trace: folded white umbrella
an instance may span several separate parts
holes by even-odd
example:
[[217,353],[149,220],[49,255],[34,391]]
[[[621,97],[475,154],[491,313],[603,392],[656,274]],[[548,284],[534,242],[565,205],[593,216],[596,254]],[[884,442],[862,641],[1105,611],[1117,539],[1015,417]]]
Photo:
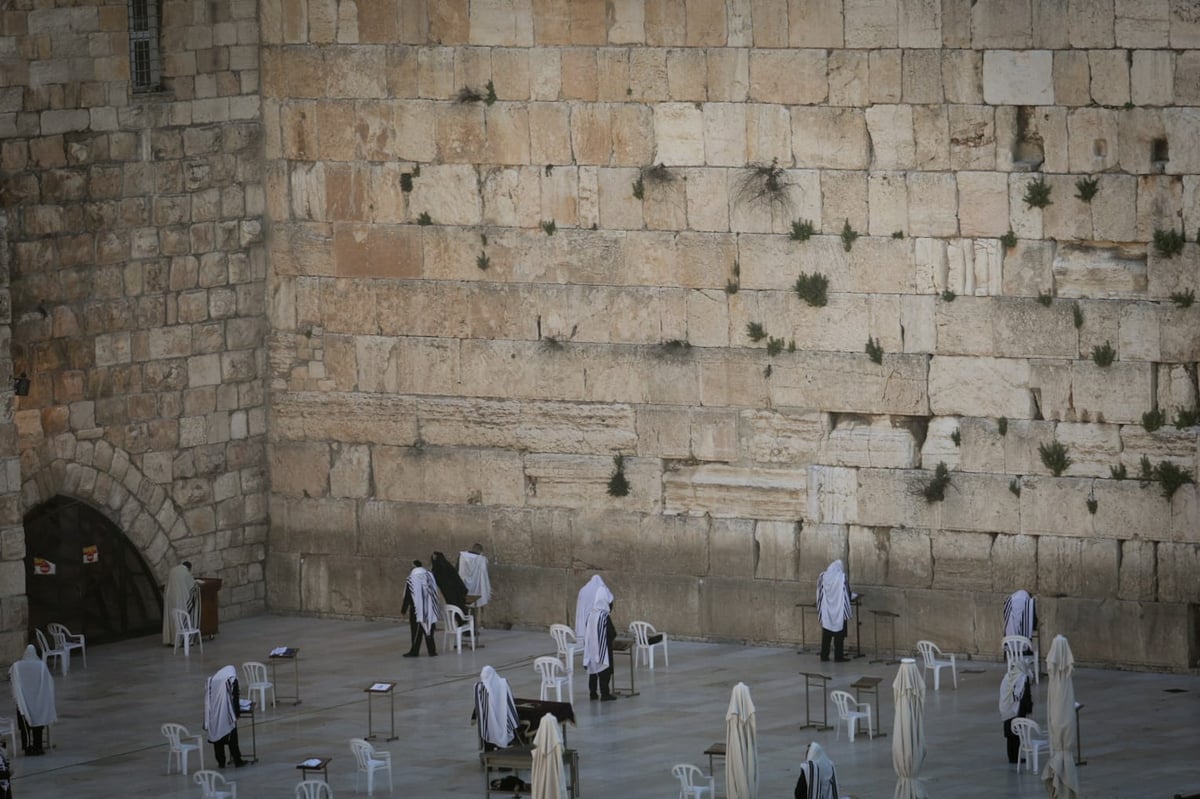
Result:
[[1054,639],[1046,661],[1049,680],[1048,701],[1047,705],[1050,754],[1042,773],[1042,778],[1046,785],[1048,796],[1052,799],[1078,799],[1080,791],[1076,762],[1078,747],[1078,735],[1073,682],[1073,656],[1067,639],[1059,634]]
[[730,799],[756,799],[758,795],[758,769],[755,710],[748,687],[740,682],[733,687],[726,719],[727,732],[726,743],[726,796]]
[[535,737],[532,755],[531,792],[533,799],[564,799],[567,795],[563,762],[563,747],[559,724],[552,714],[547,713],[542,717]]
[[912,658],[903,658],[893,684],[895,714],[892,745],[893,764],[898,778],[893,799],[927,799],[928,793],[919,776],[926,754],[923,725],[925,690],[924,679]]

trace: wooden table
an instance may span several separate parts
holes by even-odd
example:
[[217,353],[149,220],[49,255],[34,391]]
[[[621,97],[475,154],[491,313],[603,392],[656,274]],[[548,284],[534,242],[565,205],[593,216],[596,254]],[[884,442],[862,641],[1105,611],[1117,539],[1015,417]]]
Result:
[[[506,789],[492,788],[491,783],[493,770],[509,770],[514,774],[532,769],[532,747],[511,747],[504,749],[497,749],[483,754],[485,797],[490,797],[493,792],[508,796],[527,795],[532,793],[528,786],[524,789]],[[563,762],[568,771],[567,790],[571,799],[577,799],[580,792],[579,783],[578,750],[564,748],[562,752]]]
[[[291,701],[294,706],[301,703],[299,687],[298,656],[298,648],[287,647],[283,653],[277,654],[268,654],[268,660],[272,669],[272,681],[275,687],[277,702]],[[287,696],[278,695],[279,684],[276,671],[277,662],[289,660],[293,663],[294,677],[294,694]]]
[[[308,779],[309,773],[322,773],[325,782],[328,783],[328,765],[332,759],[331,757],[314,757],[306,759],[294,767],[302,771],[302,780]],[[308,761],[316,761],[316,765],[310,765]]]

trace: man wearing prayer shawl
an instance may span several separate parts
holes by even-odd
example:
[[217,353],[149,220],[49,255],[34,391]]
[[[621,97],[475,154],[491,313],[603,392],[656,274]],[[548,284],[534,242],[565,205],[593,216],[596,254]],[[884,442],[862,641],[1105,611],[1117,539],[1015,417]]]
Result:
[[489,665],[482,668],[480,679],[475,688],[476,715],[478,720],[480,736],[486,752],[498,748],[505,748],[512,744],[519,722],[513,696],[507,680],[499,676],[495,669]]
[[198,627],[199,616],[198,585],[192,576],[190,562],[184,561],[170,570],[164,589],[163,603],[162,642],[165,646],[174,644],[177,631],[173,616],[173,610],[180,609],[187,611],[193,627]]
[[45,664],[38,656],[33,645],[28,645],[22,658],[11,665],[9,672],[12,690],[17,709],[22,748],[26,755],[43,755],[43,729],[56,721],[54,680]]
[[840,662],[847,660],[844,656],[844,645],[847,629],[847,622],[852,616],[851,594],[842,561],[838,558],[819,576],[817,588],[817,604],[822,626],[822,637],[820,653],[820,661],[829,661],[830,643],[833,643],[835,661]]
[[436,584],[447,604],[456,606],[461,610],[465,609],[468,590],[466,585],[458,573],[442,552],[434,552],[431,561],[431,570],[434,576]]
[[1019,635],[1032,639],[1037,628],[1037,620],[1035,600],[1026,590],[1022,589],[1015,592],[1006,599],[1004,607],[1005,636]]
[[204,726],[208,739],[213,745],[215,757],[218,767],[224,768],[226,764],[226,745],[236,768],[247,765],[241,754],[238,738],[237,719],[240,712],[240,695],[237,673],[232,665],[226,665],[207,680],[206,687]]
[[1020,738],[1011,729],[1012,719],[1028,717],[1033,711],[1033,703],[1031,687],[1029,683],[1029,665],[1024,660],[1014,659],[1002,679],[999,696],[999,709],[1003,724],[1003,730],[1007,745],[1008,761],[1013,764],[1018,763],[1020,747]]
[[611,605],[613,601],[613,594],[604,587],[595,593],[593,603],[585,624],[583,663],[589,674],[589,696],[591,700],[613,701],[617,698],[611,691],[611,683],[613,675],[612,656],[612,644],[616,637],[616,631],[611,618]]
[[433,657],[437,655],[435,639],[436,625],[441,613],[441,607],[438,597],[437,586],[433,575],[423,567],[420,561],[416,560],[406,582],[406,588],[401,613],[409,615],[411,639],[411,648],[403,657],[419,657],[421,640],[425,641],[428,654]]
[[574,619],[574,627],[577,640],[581,641],[585,640],[587,619],[592,609],[598,593],[606,593],[611,601],[611,593],[602,578],[598,575],[593,575],[590,579],[578,592],[576,609]]
[[794,799],[839,799],[834,765],[817,742],[812,742],[808,749],[805,761],[801,764],[800,775],[794,791]]

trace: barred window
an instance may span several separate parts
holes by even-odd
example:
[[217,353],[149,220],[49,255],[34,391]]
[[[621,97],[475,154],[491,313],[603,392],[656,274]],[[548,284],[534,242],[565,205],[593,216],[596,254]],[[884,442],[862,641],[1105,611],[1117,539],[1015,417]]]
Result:
[[156,91],[160,88],[161,70],[161,57],[159,41],[159,15],[158,0],[127,0],[128,6],[130,52],[130,74],[132,92],[139,93]]

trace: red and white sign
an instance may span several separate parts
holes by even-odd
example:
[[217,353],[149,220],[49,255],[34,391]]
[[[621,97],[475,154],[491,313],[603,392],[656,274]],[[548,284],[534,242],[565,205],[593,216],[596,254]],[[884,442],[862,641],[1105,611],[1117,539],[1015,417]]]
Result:
[[55,575],[57,570],[56,564],[40,557],[35,557],[33,563],[33,573],[36,575]]
[[83,547],[83,552],[82,559],[84,564],[90,564],[97,563],[99,559],[98,547],[95,545]]

